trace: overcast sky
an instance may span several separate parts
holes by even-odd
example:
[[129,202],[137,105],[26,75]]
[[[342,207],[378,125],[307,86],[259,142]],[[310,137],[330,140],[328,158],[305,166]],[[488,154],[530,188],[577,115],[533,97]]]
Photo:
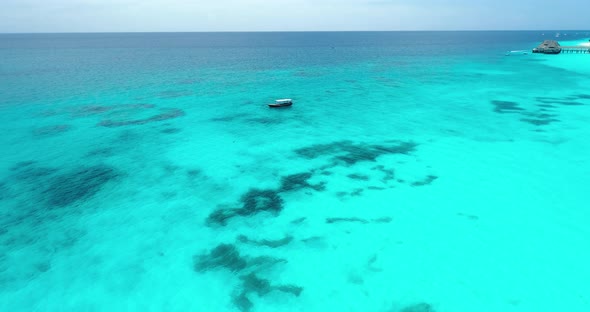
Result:
[[587,30],[590,26],[590,0],[584,0],[399,0],[202,0],[0,0],[0,32],[114,32],[157,31],[299,31],[353,30],[565,30],[577,29]]

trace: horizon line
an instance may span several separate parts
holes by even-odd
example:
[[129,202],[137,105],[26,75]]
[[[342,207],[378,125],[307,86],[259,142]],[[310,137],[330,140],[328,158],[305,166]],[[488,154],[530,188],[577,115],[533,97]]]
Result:
[[574,29],[515,29],[509,30],[503,29],[486,29],[482,30],[466,29],[460,30],[244,30],[202,31],[98,31],[46,32],[0,32],[0,35],[34,34],[149,34],[162,33],[160,34],[173,33],[324,33],[347,32],[512,32],[521,31],[568,32],[590,32],[590,30]]

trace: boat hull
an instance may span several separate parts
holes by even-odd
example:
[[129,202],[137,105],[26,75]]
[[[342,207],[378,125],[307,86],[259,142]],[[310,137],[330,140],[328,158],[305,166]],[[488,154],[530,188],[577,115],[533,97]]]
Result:
[[287,107],[292,106],[292,103],[282,103],[280,104],[272,103],[267,105],[272,108],[284,107]]

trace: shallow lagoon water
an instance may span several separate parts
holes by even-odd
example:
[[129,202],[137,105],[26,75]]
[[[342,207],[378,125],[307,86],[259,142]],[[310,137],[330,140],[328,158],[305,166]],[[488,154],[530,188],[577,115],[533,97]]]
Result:
[[[590,118],[590,55],[505,55],[505,51],[531,49],[551,32],[395,32],[391,33],[121,34],[0,35],[0,144],[5,146],[0,165],[0,309],[9,311],[150,310],[191,311],[318,311],[322,310],[416,312],[435,311],[587,311],[590,306],[586,285],[590,271],[587,195],[590,173],[588,122]],[[293,108],[269,109],[265,103],[284,97],[294,98]],[[588,32],[570,32],[572,42],[588,41]]]

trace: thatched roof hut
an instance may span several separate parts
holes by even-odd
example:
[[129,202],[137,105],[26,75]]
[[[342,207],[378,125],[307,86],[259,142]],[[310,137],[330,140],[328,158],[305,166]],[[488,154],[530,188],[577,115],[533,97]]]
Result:
[[540,45],[532,50],[533,53],[555,54],[559,54],[561,52],[561,48],[558,42],[554,40],[544,40]]

